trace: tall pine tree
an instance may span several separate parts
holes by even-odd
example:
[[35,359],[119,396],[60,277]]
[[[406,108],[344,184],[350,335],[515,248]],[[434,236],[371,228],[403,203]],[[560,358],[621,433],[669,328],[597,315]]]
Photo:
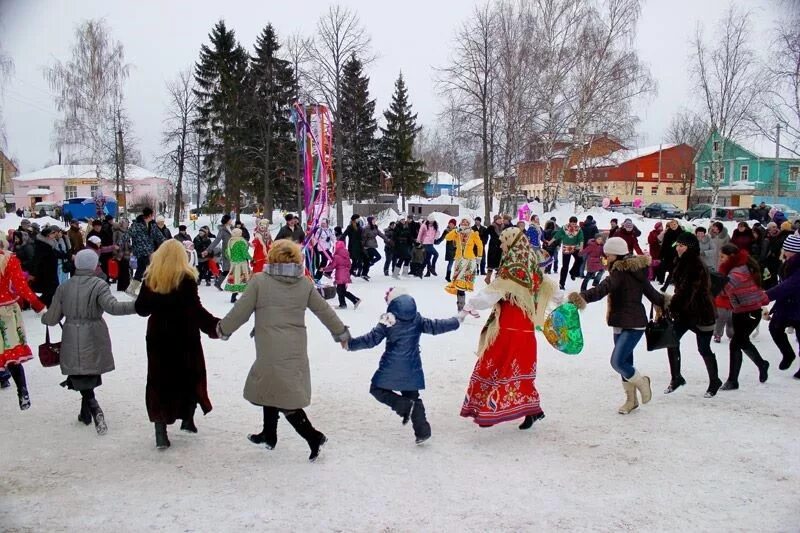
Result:
[[248,54],[237,41],[233,30],[228,30],[223,20],[214,26],[210,35],[210,45],[201,46],[199,61],[195,65],[195,77],[197,84],[195,93],[198,98],[198,117],[195,123],[204,154],[204,172],[211,188],[224,190],[226,208],[234,207],[238,210],[240,206],[240,191],[248,179],[249,167],[245,153],[247,126],[247,94],[245,89],[248,67]]
[[270,218],[276,202],[285,207],[293,201],[297,190],[292,180],[286,179],[292,172],[296,150],[293,126],[289,118],[295,83],[293,69],[290,62],[279,56],[280,45],[272,24],[268,24],[256,40],[254,56],[251,60],[249,87],[251,101],[248,107],[251,124],[249,154],[253,168],[254,188],[263,203],[266,215]]
[[401,72],[395,84],[395,89],[389,109],[384,112],[386,127],[381,129],[383,135],[380,144],[381,162],[384,169],[392,173],[394,191],[402,195],[402,208],[405,212],[407,196],[421,193],[429,175],[421,170],[424,166],[424,162],[413,158],[413,150],[416,137],[421,128],[416,125],[417,114],[411,112],[411,105],[408,100],[408,94]]
[[343,186],[346,196],[359,201],[376,193],[379,188],[379,172],[377,158],[378,145],[375,136],[377,125],[375,117],[375,100],[369,99],[369,78],[363,74],[363,64],[354,54],[343,67],[342,96],[339,107],[339,123],[341,144],[341,162]]

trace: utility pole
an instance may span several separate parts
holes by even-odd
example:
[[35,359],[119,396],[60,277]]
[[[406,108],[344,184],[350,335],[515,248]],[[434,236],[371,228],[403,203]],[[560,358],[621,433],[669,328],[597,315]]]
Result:
[[776,141],[775,152],[774,175],[773,193],[775,197],[779,197],[780,193],[780,138],[781,126],[779,122],[776,126]]
[[662,144],[660,144],[659,147],[658,173],[657,184],[657,190],[659,195],[660,195],[660,191],[662,168]]

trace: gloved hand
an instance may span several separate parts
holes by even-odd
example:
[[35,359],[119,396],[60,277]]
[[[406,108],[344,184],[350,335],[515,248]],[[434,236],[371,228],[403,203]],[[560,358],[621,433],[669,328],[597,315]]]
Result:
[[462,310],[458,312],[457,317],[460,323],[463,323],[468,313],[464,310]]

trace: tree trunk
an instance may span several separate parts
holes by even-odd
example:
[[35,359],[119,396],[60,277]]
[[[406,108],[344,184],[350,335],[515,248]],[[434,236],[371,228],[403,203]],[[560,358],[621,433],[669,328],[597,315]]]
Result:
[[178,175],[175,194],[175,202],[173,220],[173,227],[178,227],[182,218],[182,201],[183,181],[185,149],[183,144],[179,146],[177,155],[178,159]]

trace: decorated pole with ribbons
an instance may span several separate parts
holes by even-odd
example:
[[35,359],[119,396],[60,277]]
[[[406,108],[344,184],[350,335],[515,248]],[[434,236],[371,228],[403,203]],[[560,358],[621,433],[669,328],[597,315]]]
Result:
[[332,118],[329,108],[324,104],[303,105],[299,102],[294,102],[291,119],[295,126],[298,153],[301,155],[304,209],[307,229],[303,247],[306,265],[309,271],[313,271],[313,259],[314,255],[312,237],[319,227],[320,220],[329,213],[329,191],[332,187],[334,180],[332,169],[333,161],[333,135]]

